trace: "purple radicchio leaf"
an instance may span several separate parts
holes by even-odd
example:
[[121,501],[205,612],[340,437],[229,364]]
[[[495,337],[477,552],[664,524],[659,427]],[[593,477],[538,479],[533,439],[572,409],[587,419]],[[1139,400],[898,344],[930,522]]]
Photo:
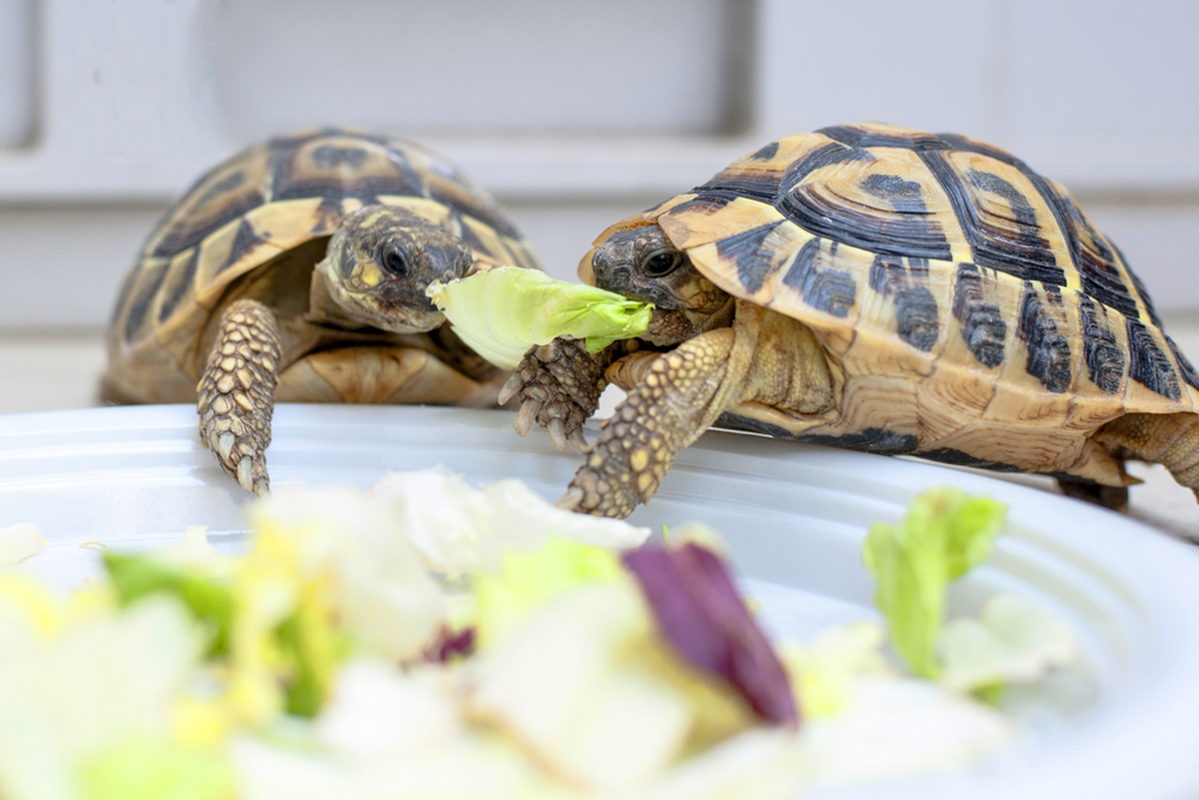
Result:
[[476,643],[476,631],[472,625],[455,632],[443,627],[435,641],[428,646],[422,655],[425,662],[432,663],[445,663],[456,657],[466,658],[473,653]]
[[739,595],[722,561],[714,553],[692,542],[680,548],[645,547],[625,552],[622,559],[627,569],[636,577],[660,628],[679,654],[696,669],[726,679],[737,689],[760,717],[772,723],[795,727],[798,723],[798,711],[785,670]]

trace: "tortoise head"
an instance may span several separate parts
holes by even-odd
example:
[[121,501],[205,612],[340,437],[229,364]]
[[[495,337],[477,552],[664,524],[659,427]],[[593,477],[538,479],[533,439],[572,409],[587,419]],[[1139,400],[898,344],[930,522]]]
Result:
[[329,295],[352,320],[391,332],[410,333],[429,331],[441,325],[446,319],[426,295],[426,288],[435,281],[444,282],[465,276],[472,265],[472,250],[448,231],[405,209],[393,206],[367,206],[348,215],[331,238],[326,258],[317,266]]
[[673,345],[711,329],[731,324],[734,298],[716,286],[695,267],[686,253],[674,246],[659,225],[652,224],[617,230],[597,245],[592,254],[590,266],[598,287],[635,299],[653,303],[655,308],[649,329],[643,338],[659,346]]

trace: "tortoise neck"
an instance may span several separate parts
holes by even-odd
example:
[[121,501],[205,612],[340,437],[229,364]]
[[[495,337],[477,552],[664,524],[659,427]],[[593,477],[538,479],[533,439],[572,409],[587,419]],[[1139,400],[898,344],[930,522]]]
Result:
[[305,317],[308,322],[319,325],[324,325],[347,329],[357,329],[371,326],[368,322],[354,318],[338,300],[329,285],[327,271],[331,265],[327,258],[319,262],[312,272],[309,295],[309,308]]

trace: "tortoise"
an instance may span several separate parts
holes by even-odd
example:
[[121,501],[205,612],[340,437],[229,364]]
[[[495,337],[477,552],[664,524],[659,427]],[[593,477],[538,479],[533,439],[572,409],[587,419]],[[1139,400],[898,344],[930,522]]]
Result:
[[615,382],[630,392],[602,431],[560,504],[595,514],[623,517],[654,494],[676,455],[712,425],[883,454],[911,454],[951,464],[1055,475],[1066,493],[1118,508],[1127,498],[1126,457],[1163,463],[1182,486],[1199,488],[1199,377],[1162,327],[1149,296],[1118,248],[1098,231],[1065,189],[1002,150],[966,136],[928,133],[882,124],[848,124],[778,139],[734,162],[703,185],[612,225],[599,236],[579,267],[582,280],[657,305],[649,330],[637,345],[617,344],[592,357],[578,342],[559,340],[528,353],[500,395],[522,399],[516,429],[523,435],[535,421],[552,429],[556,446],[585,445],[579,430],[606,382]]
[[201,439],[227,473],[245,489],[261,495],[270,488],[265,458],[274,401],[492,405],[507,373],[486,362],[458,339],[424,293],[430,283],[501,265],[540,268],[533,249],[494,198],[443,158],[412,142],[360,132],[328,129],[272,139],[249,147],[204,174],[159,222],[125,278],[108,329],[108,365],[101,382],[101,398],[114,403],[197,402]]

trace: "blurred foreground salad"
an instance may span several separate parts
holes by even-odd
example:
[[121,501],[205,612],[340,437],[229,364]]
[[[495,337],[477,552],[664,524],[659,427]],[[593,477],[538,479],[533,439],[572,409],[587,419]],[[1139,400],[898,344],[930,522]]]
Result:
[[1008,682],[1033,680],[1076,657],[1074,641],[1061,626],[1012,597],[996,597],[977,619],[944,621],[945,586],[983,558],[1002,523],[1003,506],[946,489],[920,496],[904,521],[871,529],[864,551],[892,641],[911,672],[896,668],[883,649],[888,634],[872,620],[831,630],[806,643],[770,642],[735,586],[714,531],[695,524],[674,529],[665,545],[646,544],[650,530],[560,511],[512,479],[476,490],[445,470],[391,474],[371,489],[285,489],[250,506],[251,550],[237,559],[216,554],[199,526],[169,547],[145,554],[105,553],[105,574],[68,596],[24,573],[0,570],[0,795],[8,800],[193,800],[341,798],[794,798],[804,787],[968,764],[1013,739],[1015,726],[988,702]]

